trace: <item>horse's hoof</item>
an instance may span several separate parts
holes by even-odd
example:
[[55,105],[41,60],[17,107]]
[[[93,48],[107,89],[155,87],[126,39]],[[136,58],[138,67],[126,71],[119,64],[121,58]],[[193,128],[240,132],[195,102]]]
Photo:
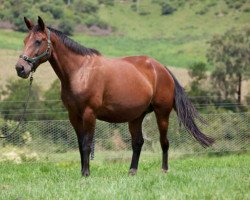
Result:
[[137,171],[137,169],[130,169],[129,171],[129,175],[132,176],[136,175]]
[[84,177],[88,177],[90,174],[90,172],[88,171],[84,171],[86,172],[82,172],[82,176]]
[[162,173],[168,173],[169,172],[168,169],[162,169]]

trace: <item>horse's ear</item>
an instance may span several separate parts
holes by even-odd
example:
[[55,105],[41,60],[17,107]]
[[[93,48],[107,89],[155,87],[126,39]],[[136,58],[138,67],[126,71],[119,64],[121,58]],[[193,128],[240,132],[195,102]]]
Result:
[[46,30],[45,29],[45,25],[41,17],[39,15],[38,17],[38,24],[42,31]]
[[32,21],[28,19],[25,17],[24,16],[24,20],[26,25],[29,30],[31,30],[33,27],[34,26]]

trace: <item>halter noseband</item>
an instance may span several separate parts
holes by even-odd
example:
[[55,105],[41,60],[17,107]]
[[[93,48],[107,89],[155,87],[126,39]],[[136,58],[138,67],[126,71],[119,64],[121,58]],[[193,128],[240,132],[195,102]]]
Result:
[[48,32],[47,48],[42,54],[41,54],[35,57],[29,57],[25,55],[20,55],[19,57],[28,62],[32,64],[32,71],[35,71],[36,67],[35,69],[34,65],[37,61],[45,56],[48,58],[50,49],[51,47],[50,32],[49,28],[48,30],[47,28]]

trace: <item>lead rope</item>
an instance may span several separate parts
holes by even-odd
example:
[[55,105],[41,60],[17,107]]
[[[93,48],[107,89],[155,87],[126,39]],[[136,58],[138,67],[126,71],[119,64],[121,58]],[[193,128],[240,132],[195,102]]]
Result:
[[32,85],[33,79],[33,71],[31,71],[29,86],[28,90],[28,94],[26,98],[26,100],[22,114],[19,119],[19,121],[15,129],[9,134],[4,136],[0,136],[0,138],[7,138],[11,136],[16,132],[23,121],[25,116],[28,105],[28,104],[30,97]]

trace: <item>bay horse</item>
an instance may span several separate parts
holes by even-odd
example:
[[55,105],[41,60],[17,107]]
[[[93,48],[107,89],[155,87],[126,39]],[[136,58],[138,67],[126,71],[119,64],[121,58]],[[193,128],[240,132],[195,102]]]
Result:
[[61,98],[68,111],[69,119],[76,133],[78,140],[81,162],[81,172],[83,176],[90,176],[89,164],[89,160],[94,132],[95,131],[96,119],[114,123],[119,123],[128,122],[130,132],[132,139],[132,147],[133,153],[129,173],[131,175],[135,175],[137,171],[139,158],[144,141],[142,133],[142,122],[146,114],[154,111],[157,121],[158,127],[160,134],[160,142],[162,150],[162,168],[163,172],[167,172],[168,168],[168,156],[169,142],[167,137],[167,133],[170,113],[173,108],[177,113],[179,120],[189,132],[199,143],[205,147],[210,146],[215,140],[202,133],[195,123],[195,119],[202,119],[188,98],[183,88],[171,72],[163,65],[151,57],[145,56],[133,56],[113,59],[102,56],[100,52],[94,49],[85,47],[74,41],[61,32],[55,29],[46,26],[41,17],[38,17],[38,24],[34,25],[31,20],[24,17],[24,21],[29,31],[28,35],[24,40],[24,50],[15,67],[19,77],[28,78],[31,72],[35,70],[40,65],[48,60],[61,82]]

